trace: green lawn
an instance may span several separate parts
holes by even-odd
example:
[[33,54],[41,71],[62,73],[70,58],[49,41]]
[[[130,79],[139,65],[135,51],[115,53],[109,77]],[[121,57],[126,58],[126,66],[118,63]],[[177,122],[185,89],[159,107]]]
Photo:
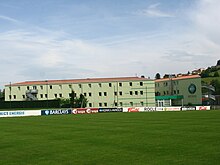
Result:
[[186,112],[160,112],[138,113],[108,113],[84,115],[41,116],[37,117],[5,118],[0,118],[0,165],[7,165],[71,165],[75,164],[78,165],[82,164],[89,165],[106,165],[110,164],[115,165],[142,165],[215,165],[220,164],[220,111],[188,111]]

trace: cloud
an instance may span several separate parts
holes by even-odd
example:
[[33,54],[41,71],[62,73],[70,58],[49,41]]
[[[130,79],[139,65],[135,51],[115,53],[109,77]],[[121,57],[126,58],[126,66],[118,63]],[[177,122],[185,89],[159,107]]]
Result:
[[210,40],[216,44],[220,45],[220,22],[219,24],[220,18],[220,13],[219,15],[220,7],[220,1],[218,0],[211,0],[213,1],[207,0],[200,0],[197,5],[196,11],[191,13],[190,12],[192,21],[194,21],[195,25],[195,27],[199,33],[203,34],[205,36]]
[[184,62],[196,64],[202,65],[204,62],[204,60],[208,60],[210,57],[208,55],[193,53],[195,52],[191,52],[184,50],[172,50],[168,51],[166,56],[163,57],[167,60],[169,60],[173,62]]
[[142,15],[150,17],[155,17],[160,18],[161,16],[161,18],[165,17],[163,18],[168,17],[173,17],[175,16],[169,13],[167,13],[159,9],[160,3],[157,3],[155,4],[150,5],[147,9],[140,10],[136,13],[139,15]]
[[0,19],[8,21],[14,23],[19,23],[19,21],[10,17],[4,16],[5,15],[0,15]]
[[[54,35],[47,35],[41,33],[19,30],[21,31],[9,31],[1,34],[0,44],[1,60],[2,65],[0,65],[0,70],[10,70],[10,74],[0,73],[0,76],[6,81],[11,81],[13,82],[31,80],[54,79],[79,78],[94,77],[106,77],[129,76],[137,74],[140,75],[149,74],[153,71],[152,62],[145,62],[151,53],[149,47],[146,47],[146,42],[135,39],[133,42],[123,42],[123,44],[108,46],[108,42],[112,44],[112,40],[106,41],[103,45],[101,41],[97,42],[94,42],[76,39],[70,39],[66,38],[61,40],[59,32],[50,32]],[[121,39],[119,36],[119,40],[121,43]],[[146,68],[148,68],[147,73]]]

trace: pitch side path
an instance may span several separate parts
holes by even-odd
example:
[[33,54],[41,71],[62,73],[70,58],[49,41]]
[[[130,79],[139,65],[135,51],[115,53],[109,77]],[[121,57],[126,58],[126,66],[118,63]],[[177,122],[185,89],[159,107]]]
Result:
[[196,111],[174,112],[159,112],[137,113],[102,113],[82,115],[58,115],[30,117],[0,118],[0,164],[3,165],[77,165],[157,165],[215,165],[220,164],[220,110],[215,111]]

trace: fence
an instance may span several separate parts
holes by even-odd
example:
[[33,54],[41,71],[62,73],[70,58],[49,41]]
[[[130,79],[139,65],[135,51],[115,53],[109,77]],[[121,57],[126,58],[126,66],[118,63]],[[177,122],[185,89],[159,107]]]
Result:
[[7,109],[24,108],[60,108],[60,104],[59,100],[44,100],[42,101],[10,101],[12,102],[8,101],[0,101],[0,109]]

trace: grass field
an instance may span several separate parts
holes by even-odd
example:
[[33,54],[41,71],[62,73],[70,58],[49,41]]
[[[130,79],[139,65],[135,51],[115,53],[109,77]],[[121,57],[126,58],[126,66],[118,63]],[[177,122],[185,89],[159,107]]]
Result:
[[0,118],[0,165],[6,165],[77,165],[83,164],[88,165],[124,165],[142,165],[215,165],[220,164],[220,111],[188,111],[186,112],[161,112],[139,113],[108,113],[84,115],[41,116],[37,117],[5,118]]

